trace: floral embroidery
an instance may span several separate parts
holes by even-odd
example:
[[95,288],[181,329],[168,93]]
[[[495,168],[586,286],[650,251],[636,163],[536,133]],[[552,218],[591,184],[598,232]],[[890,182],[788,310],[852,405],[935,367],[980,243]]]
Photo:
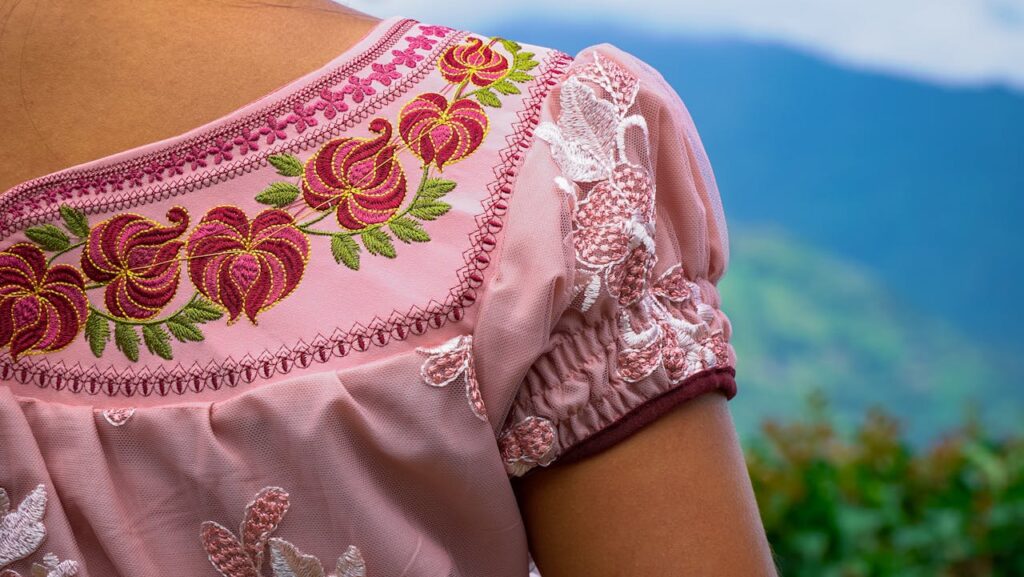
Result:
[[[554,49],[545,57],[545,69],[535,78],[526,72],[539,64],[512,41],[498,39],[513,57],[507,76],[492,85],[463,94],[464,85],[448,94],[450,103],[471,96],[485,106],[501,106],[501,100],[486,95],[520,93],[513,83],[533,81],[504,146],[497,154],[500,160],[494,167],[495,179],[488,184],[483,211],[477,215],[466,264],[458,270],[458,281],[443,300],[409,308],[366,324],[356,323],[348,330],[341,329],[271,351],[255,352],[240,359],[213,359],[207,364],[144,366],[140,371],[128,366],[118,371],[98,371],[96,366],[78,364],[68,367],[59,359],[51,360],[42,355],[31,363],[17,357],[7,343],[0,346],[0,378],[78,393],[117,395],[183,394],[251,382],[336,357],[386,344],[461,319],[465,309],[473,304],[496,241],[523,155],[530,145],[545,96],[573,58]],[[313,222],[335,215],[331,209],[300,222],[299,217],[309,210],[296,183],[272,183],[256,200],[293,214],[295,224],[311,240],[329,236],[331,252],[336,261],[358,270],[360,247],[354,241],[359,239],[371,254],[393,255],[392,235],[429,238],[414,220],[435,220],[451,207],[439,199],[457,186],[455,182],[431,176],[429,166],[425,166],[416,195],[395,213],[393,220],[356,231],[312,227]],[[204,324],[223,318],[226,307],[195,291],[190,300],[176,309],[143,320],[117,316],[91,302],[83,335],[96,358],[108,354],[107,345],[114,341],[117,350],[133,363],[139,360],[142,346],[151,354],[167,360],[174,358],[171,344],[203,341]],[[90,231],[84,212],[59,200],[83,195],[84,188],[94,188],[97,194],[128,188],[116,174],[63,179],[46,193],[49,206],[57,206],[64,223],[33,226],[22,231],[53,260],[84,245]],[[161,151],[168,171],[183,172],[191,162],[208,164],[204,149],[210,142]],[[269,154],[265,159],[283,176],[300,177],[305,163],[291,154]],[[249,141],[255,133],[283,140],[290,123],[269,112],[264,129],[248,129]],[[171,189],[166,186],[128,199],[111,197],[102,200],[123,205],[143,202]],[[438,27],[425,35],[447,37],[441,54],[465,33],[449,34],[451,29]],[[214,182],[238,175],[234,163],[206,175]],[[10,234],[14,221],[0,219],[0,234]],[[292,198],[281,202],[281,189],[270,191],[280,184],[292,185],[283,194]],[[107,288],[100,282],[85,283],[85,291]],[[302,94],[315,96],[325,89],[321,84],[314,93],[305,88]],[[248,159],[246,166],[257,166],[263,159]],[[147,174],[140,168],[135,171],[141,182]],[[37,188],[19,187],[17,193],[33,191]],[[188,259],[187,251],[180,251],[178,260]],[[35,212],[33,218],[45,217],[44,212]],[[0,215],[10,204],[1,203]],[[66,322],[61,330],[76,327]],[[408,216],[412,224],[398,220]],[[304,111],[315,105],[301,105]]]
[[[33,563],[31,571],[32,577],[73,577],[77,575],[79,567],[77,562],[70,560],[60,561],[58,557],[50,551],[43,556],[43,563]],[[12,570],[8,569],[0,572],[0,577],[22,577],[19,573]]]
[[229,315],[228,324],[234,323],[242,312],[255,325],[257,314],[275,305],[293,291],[301,279],[308,258],[309,244],[305,236],[295,227],[292,215],[282,210],[268,209],[261,212],[250,221],[242,210],[233,206],[219,206],[209,210],[189,237],[187,246],[189,276],[195,286],[207,298],[226,309]]
[[302,178],[302,192],[304,201],[316,211],[335,208],[338,222],[344,229],[357,230],[386,221],[397,211],[406,194],[406,178],[401,165],[395,157],[397,146],[390,143],[392,135],[392,126],[385,118],[376,118],[370,123],[369,130],[381,134],[374,138],[345,137],[329,141],[306,161]]
[[439,61],[438,66],[442,74],[449,82],[457,84],[463,82],[468,78],[476,86],[486,86],[503,77],[509,66],[507,59],[488,45],[484,45],[482,39],[474,37],[466,43],[447,51]]
[[130,319],[147,319],[156,315],[175,295],[180,275],[180,263],[176,257],[184,243],[176,239],[187,229],[189,220],[187,212],[182,207],[173,207],[167,213],[167,219],[174,225],[165,227],[145,217],[127,213],[119,214],[99,224],[90,231],[81,258],[82,270],[90,280],[106,285],[104,292],[105,305],[111,314]]
[[0,569],[33,553],[39,547],[46,535],[46,529],[42,523],[46,502],[46,490],[44,484],[39,484],[22,501],[14,511],[10,509],[11,502],[5,489],[0,488]]
[[19,355],[52,352],[62,349],[71,343],[86,319],[87,301],[84,291],[85,282],[80,272],[71,266],[62,264],[49,266],[40,247],[26,243],[16,243],[0,253],[0,346],[9,346],[12,357],[17,359]]
[[[321,88],[302,95],[299,112],[275,109],[273,113],[251,118],[233,134],[219,134],[200,144],[191,143],[159,154],[149,169],[102,175],[95,178],[49,184],[44,181],[24,188],[18,186],[16,197],[0,206],[0,222],[3,232],[8,233],[16,228],[19,220],[34,211],[43,210],[69,198],[109,193],[144,186],[143,175],[150,182],[159,182],[164,177],[183,173],[184,167],[193,172],[212,166],[217,166],[257,149],[253,135],[265,136],[267,145],[288,138],[287,129],[294,125],[296,134],[317,122],[308,115],[323,110],[325,118],[334,118],[326,111],[347,110],[346,97],[357,103],[364,95],[378,92],[371,85],[375,81],[386,87],[399,77],[387,74],[371,74],[359,90],[352,88],[340,93],[336,99],[318,98]],[[433,46],[423,42],[419,34],[402,35],[414,26],[429,36],[446,37],[456,30],[444,26],[423,24],[411,19],[403,19],[363,53],[357,61],[364,62],[369,58],[382,61],[375,63],[385,66],[411,60],[407,67],[412,68],[425,57],[416,50],[433,50]],[[343,87],[351,84],[351,66],[334,71],[329,78],[331,86]],[[404,40],[408,48],[398,51],[403,57],[395,56],[390,63],[381,60],[399,40]],[[246,140],[251,144],[243,145],[238,140]]]
[[459,335],[436,347],[431,348],[423,347],[417,347],[416,352],[429,355],[421,366],[421,376],[427,384],[437,387],[443,387],[461,378],[465,381],[467,398],[472,412],[480,419],[486,422],[487,416],[478,382],[476,376],[472,353],[472,335]]
[[498,443],[502,459],[508,474],[514,476],[520,476],[537,465],[545,466],[554,460],[555,454],[554,448],[555,431],[552,422],[548,419],[536,416],[528,416],[512,426],[505,429],[498,438]]
[[[657,259],[655,249],[655,183],[651,174],[647,123],[641,114],[629,114],[640,88],[638,80],[618,64],[595,52],[594,61],[583,65],[565,80],[560,91],[561,109],[557,124],[546,122],[537,127],[537,136],[551,144],[552,155],[562,172],[555,183],[575,200],[573,213],[574,239],[580,280],[574,306],[585,312],[592,306],[603,288],[619,304],[619,334],[616,371],[624,381],[639,381],[663,364],[673,384],[699,370],[728,363],[728,347],[721,328],[713,330],[714,309],[702,301],[698,284],[687,279],[681,265],[675,264],[656,279],[651,278]],[[627,130],[638,129],[641,150],[631,150]],[[602,98],[587,81],[591,82],[608,95]]]
[[365,562],[358,548],[350,545],[338,559],[335,568],[335,572],[325,575],[322,564],[316,557],[303,554],[292,544],[282,539],[276,538],[270,538],[270,545],[273,573],[274,577],[366,577],[366,569]]
[[123,408],[106,409],[102,411],[102,415],[107,422],[114,426],[123,426],[133,415],[136,408],[128,407]]
[[399,130],[409,149],[427,165],[434,162],[440,172],[445,165],[464,159],[477,149],[485,137],[489,127],[489,120],[481,106],[472,100],[464,99],[455,100],[450,105],[443,95],[436,93],[424,93],[407,103],[400,113]]
[[[282,487],[264,487],[245,508],[237,537],[232,531],[213,521],[204,521],[201,526],[200,538],[208,554],[209,560],[223,577],[259,577],[268,547],[270,552],[270,564],[274,577],[327,577],[319,560],[314,557],[303,554],[289,542],[270,535],[278,528],[290,504],[288,494]],[[366,577],[365,564],[359,549],[350,545],[337,561],[336,571],[331,577]]]
[[[42,522],[47,498],[45,485],[39,484],[22,501],[14,511],[10,509],[11,502],[5,489],[0,488],[0,577],[21,577],[19,573],[13,570],[4,568],[15,561],[26,558],[36,551],[46,536],[46,529]],[[46,553],[43,557],[43,564],[33,563],[32,570],[32,577],[74,577],[78,571],[78,563],[70,560],[61,561],[52,553]]]

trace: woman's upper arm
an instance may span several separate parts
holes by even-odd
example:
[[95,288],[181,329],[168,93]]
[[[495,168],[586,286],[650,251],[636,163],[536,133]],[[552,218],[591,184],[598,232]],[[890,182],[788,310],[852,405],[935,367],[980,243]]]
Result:
[[679,405],[618,444],[579,462],[542,469],[514,482],[533,555],[543,577],[595,577],[628,575],[775,576],[776,572],[725,396],[714,390]]
[[728,233],[716,181],[693,122],[679,95],[653,67],[606,42],[581,50],[548,99],[552,120],[541,123],[534,132],[558,169],[549,186],[565,203],[564,251],[538,250],[538,254],[558,254],[562,281],[553,297],[551,329],[544,347],[523,376],[498,438],[506,468],[518,490],[534,554],[544,577],[614,575],[773,575],[773,566],[726,401],[736,396],[736,356],[730,341],[732,328],[716,287],[729,261]]

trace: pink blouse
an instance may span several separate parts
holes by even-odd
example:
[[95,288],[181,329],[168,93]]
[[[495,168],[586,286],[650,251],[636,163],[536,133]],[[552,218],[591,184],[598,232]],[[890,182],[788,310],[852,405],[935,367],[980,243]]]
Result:
[[712,389],[734,397],[735,355],[716,286],[728,263],[728,234],[714,177],[691,119],[677,94],[650,65],[606,42],[575,54],[392,15],[330,63],[235,111],[188,132],[20,183],[0,198],[0,577],[126,577],[525,576],[529,552],[512,482],[535,469],[587,457],[621,440],[679,403]]

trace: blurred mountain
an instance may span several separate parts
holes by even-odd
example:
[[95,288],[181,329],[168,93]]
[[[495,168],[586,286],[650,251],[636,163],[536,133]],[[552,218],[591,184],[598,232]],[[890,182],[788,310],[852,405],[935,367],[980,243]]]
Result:
[[716,173],[729,223],[767,223],[781,225],[803,242],[869,268],[889,290],[914,302],[916,309],[945,318],[962,332],[1005,355],[1020,356],[1024,349],[1024,225],[1024,94],[993,88],[949,88],[897,77],[852,70],[781,46],[735,41],[655,36],[597,20],[551,24],[510,21],[479,32],[504,35],[520,41],[555,47],[572,54],[588,45],[607,41],[655,66],[680,94],[695,120]]
[[984,342],[966,335],[961,324],[971,321],[967,313],[958,325],[918,311],[913,303],[893,295],[869,269],[842,261],[823,250],[805,245],[779,228],[734,226],[732,232],[732,260],[729,269],[720,282],[722,305],[732,324],[739,392],[730,405],[742,436],[752,434],[764,416],[789,417],[805,407],[802,399],[812,388],[821,387],[830,399],[840,429],[848,430],[862,418],[865,407],[878,403],[903,419],[910,441],[924,442],[962,422],[966,410],[974,402],[986,426],[999,434],[1018,430],[1024,417],[1024,370],[1019,361],[999,355]]

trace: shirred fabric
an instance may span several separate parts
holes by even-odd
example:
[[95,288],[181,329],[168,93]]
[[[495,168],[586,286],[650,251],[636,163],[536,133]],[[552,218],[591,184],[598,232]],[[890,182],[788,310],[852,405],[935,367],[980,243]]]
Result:
[[[383,20],[359,42],[327,64],[232,112],[185,133],[26,181],[0,194],[0,577],[298,577],[434,576],[524,577],[531,557],[510,477],[603,450],[688,397],[718,388],[734,395],[730,329],[715,288],[728,260],[727,233],[711,171],[683,104],[654,69],[607,43],[574,54],[395,15]],[[559,123],[564,102],[575,112],[576,132]],[[588,92],[585,82],[604,82],[611,92]],[[600,144],[588,150],[582,133]]]
[[572,461],[602,451],[686,399],[717,389],[731,399],[736,395],[735,352],[730,342],[731,328],[716,286],[728,266],[728,234],[719,193],[696,129],[681,99],[657,71],[638,58],[606,42],[582,50],[548,102],[555,120],[542,123],[536,133],[550,145],[558,173],[547,187],[551,194],[567,196],[573,229],[564,242],[571,245],[554,302],[555,317],[543,350],[527,371],[502,431],[503,455],[509,473],[519,477],[539,465]]

